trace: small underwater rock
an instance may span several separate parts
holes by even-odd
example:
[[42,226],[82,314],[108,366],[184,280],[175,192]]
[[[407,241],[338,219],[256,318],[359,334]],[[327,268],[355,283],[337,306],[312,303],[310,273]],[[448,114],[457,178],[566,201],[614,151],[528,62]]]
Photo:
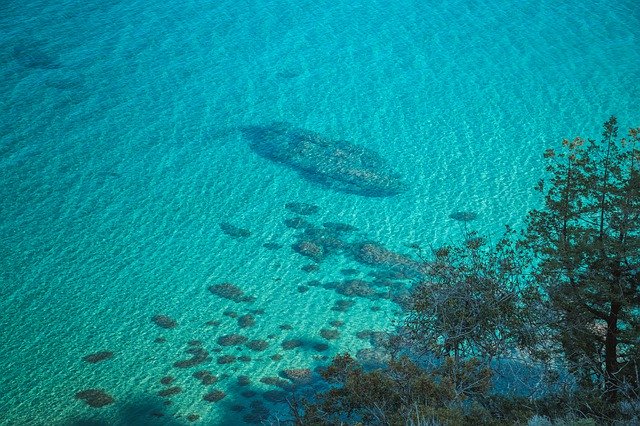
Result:
[[236,361],[236,357],[233,355],[222,355],[217,358],[217,364],[222,365],[234,363]]
[[191,422],[195,422],[200,420],[200,415],[195,413],[191,413],[186,416],[187,421]]
[[300,268],[303,271],[308,273],[317,271],[319,269],[318,265],[312,264],[307,264],[309,265],[305,265]]
[[301,240],[292,245],[293,250],[297,253],[302,255],[308,257],[317,262],[321,262],[323,260],[325,253],[324,247],[312,241],[306,240]]
[[226,393],[220,390],[215,390],[208,393],[203,396],[203,400],[209,402],[217,402],[226,397]]
[[163,397],[169,397],[177,394],[181,392],[182,392],[182,388],[177,386],[173,387],[172,387],[164,389],[158,392],[157,393],[158,396]]
[[242,376],[238,376],[237,381],[237,385],[240,386],[247,386],[251,384],[251,379],[250,377],[245,375],[240,375]]
[[238,320],[238,324],[240,328],[247,328],[251,327],[256,324],[255,323],[256,321],[254,316],[250,314],[246,314],[244,315],[239,317]]
[[397,271],[404,274],[403,278],[414,277],[423,273],[426,267],[419,262],[415,261],[409,257],[392,251],[387,249],[379,243],[371,242],[363,242],[354,244],[351,249],[351,253],[356,261],[365,265],[388,268],[393,271]]
[[376,292],[371,287],[368,282],[362,280],[352,279],[354,280],[349,280],[339,283],[336,289],[336,292],[345,296],[350,296],[367,297],[372,295]]
[[291,381],[296,385],[305,385],[311,383],[312,379],[312,373],[311,369],[305,368],[299,368],[297,369],[287,369],[283,370],[280,374],[285,378]]
[[300,217],[293,217],[295,218],[291,218],[285,219],[283,223],[284,223],[286,227],[293,229],[301,229],[306,228],[312,226],[311,223]]
[[230,334],[221,336],[217,339],[217,343],[222,346],[238,346],[243,344],[248,341],[248,338],[245,336],[237,334]]
[[231,300],[237,303],[244,302],[250,303],[255,301],[255,297],[251,296],[246,296],[241,288],[233,284],[229,283],[223,283],[221,284],[217,284],[209,287],[209,291],[215,295],[226,299]]
[[246,342],[245,346],[254,351],[263,351],[267,349],[269,345],[269,343],[265,340],[255,339],[257,340],[253,340]]
[[334,340],[339,338],[339,331],[336,329],[320,329],[320,334],[324,339],[329,340]]
[[257,392],[252,390],[244,390],[239,394],[245,398],[252,398],[256,396],[257,394]]
[[207,370],[201,370],[201,371],[194,372],[192,376],[197,379],[200,380],[203,385],[211,385],[217,382],[218,378],[209,371]]
[[221,222],[219,225],[222,231],[227,235],[235,239],[241,239],[248,238],[252,233],[247,229],[241,228],[233,225],[227,222]]
[[323,352],[329,349],[329,345],[325,343],[316,343],[311,347],[317,352]]
[[165,376],[160,379],[160,383],[164,385],[168,385],[172,383],[175,379],[174,377],[170,376]]
[[114,354],[113,352],[109,351],[101,351],[95,353],[89,354],[83,357],[82,358],[83,361],[94,364],[103,361],[113,358]]
[[101,389],[87,389],[77,392],[75,395],[76,399],[82,400],[91,407],[96,408],[100,408],[104,406],[109,405],[115,402],[114,398],[103,390]]
[[152,317],[152,322],[153,322],[159,327],[166,329],[172,329],[176,327],[177,325],[177,321],[166,315],[160,315],[160,314]]
[[299,339],[289,339],[291,340],[286,340],[281,343],[281,347],[286,350],[289,350],[294,349],[300,347],[304,345],[303,341]]
[[355,305],[355,302],[351,300],[345,300],[341,299],[336,301],[331,309],[331,310],[339,312],[345,312],[353,306]]
[[301,202],[289,202],[285,204],[285,208],[290,211],[296,214],[304,216],[312,215],[318,213],[319,209],[317,205]]
[[284,79],[291,79],[300,76],[302,73],[302,71],[298,70],[289,69],[285,69],[276,73],[276,77]]
[[188,348],[186,352],[193,356],[188,359],[175,362],[173,365],[177,368],[188,368],[210,361],[208,350],[207,352],[204,348],[198,347],[194,347],[192,348]]

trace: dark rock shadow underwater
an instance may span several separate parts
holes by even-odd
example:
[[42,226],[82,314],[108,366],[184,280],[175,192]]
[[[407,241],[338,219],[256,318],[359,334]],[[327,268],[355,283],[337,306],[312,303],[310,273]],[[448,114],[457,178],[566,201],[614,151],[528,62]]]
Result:
[[250,148],[260,156],[295,170],[305,179],[332,190],[370,197],[391,197],[406,191],[408,187],[399,174],[395,172],[379,154],[372,150],[349,142],[328,139],[317,133],[296,127],[288,123],[273,123],[265,126],[249,126],[241,127],[242,134],[249,142]]
[[55,69],[62,68],[62,64],[57,56],[48,52],[43,45],[33,42],[29,42],[27,43],[21,43],[15,46],[12,53],[15,60],[21,65],[27,68],[40,69]]

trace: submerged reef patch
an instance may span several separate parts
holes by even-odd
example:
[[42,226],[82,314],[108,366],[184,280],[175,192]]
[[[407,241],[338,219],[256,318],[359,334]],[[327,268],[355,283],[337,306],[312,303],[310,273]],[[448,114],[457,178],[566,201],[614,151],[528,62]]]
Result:
[[114,354],[113,352],[109,351],[101,351],[95,353],[89,354],[83,357],[82,360],[86,362],[94,364],[103,361],[113,358]]
[[178,361],[173,364],[175,368],[190,368],[197,365],[210,361],[209,354],[204,348],[198,347],[192,347],[184,351],[192,356],[187,359]]
[[82,400],[91,407],[95,408],[99,408],[108,405],[112,404],[116,400],[114,398],[103,390],[99,389],[87,389],[77,392],[75,395],[76,399]]
[[227,299],[231,300],[238,303],[243,302],[252,303],[256,298],[252,296],[245,296],[245,295],[242,289],[235,285],[230,283],[223,283],[215,285],[209,287],[209,291],[215,295]]
[[222,346],[236,346],[241,345],[248,341],[248,338],[245,336],[237,334],[229,334],[221,336],[217,339],[217,343]]
[[158,326],[162,328],[169,329],[175,328],[177,325],[177,321],[166,315],[163,315],[159,314],[152,317],[152,322],[153,322]]
[[217,402],[226,397],[226,393],[220,390],[213,390],[203,396],[203,400],[209,402]]
[[395,172],[379,154],[372,150],[346,141],[332,140],[314,132],[298,128],[288,123],[274,123],[263,126],[246,126],[241,128],[243,135],[249,142],[250,148],[258,155],[274,162],[280,163],[298,172],[302,178],[335,191],[371,197],[387,197],[394,196],[406,191],[408,187],[400,175]]
[[238,227],[231,224],[227,222],[223,222],[219,224],[221,229],[224,233],[232,238],[237,239],[244,238],[248,238],[251,234],[250,230],[243,228]]

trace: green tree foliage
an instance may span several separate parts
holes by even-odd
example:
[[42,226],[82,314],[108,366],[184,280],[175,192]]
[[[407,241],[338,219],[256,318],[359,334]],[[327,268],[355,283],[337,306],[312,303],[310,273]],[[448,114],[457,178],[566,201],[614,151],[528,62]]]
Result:
[[544,194],[544,208],[529,212],[526,234],[522,247],[529,248],[534,257],[538,284],[544,291],[555,316],[547,325],[554,333],[562,352],[585,388],[601,389],[609,402],[616,401],[623,390],[627,392],[637,390],[638,352],[640,328],[640,162],[639,129],[631,129],[627,138],[618,139],[617,120],[613,117],[605,123],[601,142],[577,138],[563,141],[561,151],[550,150],[546,152],[548,178],[541,181],[537,189]]
[[507,228],[506,235],[495,244],[490,244],[474,232],[466,232],[464,244],[441,247],[434,251],[425,273],[414,292],[406,323],[409,337],[414,346],[440,359],[450,356],[457,360],[475,357],[489,363],[496,357],[509,357],[515,355],[518,348],[534,348],[539,335],[540,316],[536,309],[539,295],[528,274],[529,262],[514,247],[514,232]]
[[328,390],[317,394],[313,403],[304,402],[302,412],[296,412],[296,423],[303,425],[324,425],[355,424],[378,425],[430,424],[475,425],[479,421],[485,424],[498,424],[489,411],[480,405],[468,404],[468,408],[462,409],[465,403],[487,394],[491,386],[491,372],[474,359],[460,362],[453,373],[455,360],[449,358],[438,368],[427,371],[405,357],[391,361],[386,368],[367,371],[348,354],[336,356],[330,366],[322,372],[323,378],[334,386]]

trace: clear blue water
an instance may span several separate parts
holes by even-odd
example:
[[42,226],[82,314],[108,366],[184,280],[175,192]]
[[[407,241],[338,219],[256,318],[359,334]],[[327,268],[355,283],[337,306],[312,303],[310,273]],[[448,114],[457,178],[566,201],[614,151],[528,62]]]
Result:
[[[520,225],[526,212],[540,202],[531,187],[542,174],[541,152],[567,136],[599,136],[601,123],[614,113],[623,128],[640,125],[640,7],[635,0],[603,1],[346,1],[136,1],[30,2],[6,0],[0,7],[0,304],[0,424],[42,424],[187,424],[186,415],[197,413],[204,424],[237,424],[247,411],[232,413],[232,404],[250,405],[234,383],[238,375],[250,376],[258,393],[274,388],[258,381],[288,368],[311,368],[336,353],[370,346],[354,334],[364,329],[391,330],[400,310],[393,301],[358,298],[348,312],[331,311],[334,301],[346,297],[316,286],[301,294],[297,287],[315,278],[323,283],[346,279],[341,269],[358,269],[355,277],[366,278],[371,269],[343,253],[329,257],[310,273],[299,268],[313,262],[290,249],[298,232],[282,223],[293,215],[283,206],[292,201],[316,204],[320,212],[307,218],[312,223],[343,222],[359,228],[349,241],[376,241],[400,253],[411,254],[410,243],[441,244],[458,239],[462,226],[448,217],[454,211],[475,211],[479,216],[473,227],[496,236],[504,224]],[[409,190],[394,197],[373,198],[330,190],[303,178],[295,171],[255,154],[239,128],[282,121],[332,140],[345,140],[378,152],[409,184]],[[271,342],[264,353],[225,347],[222,353],[252,356],[252,361],[217,365],[216,338],[232,332]],[[174,369],[189,340],[201,339],[214,361],[192,369]],[[210,294],[208,286],[230,281],[258,299],[252,304],[237,304]],[[105,389],[117,402],[94,409],[73,396],[88,387]],[[170,374],[183,389],[168,407],[156,393],[164,388],[158,379]],[[253,327],[239,330],[235,319],[223,315],[229,308],[242,315],[253,309],[264,309]],[[329,350],[281,349],[280,342],[292,338],[329,343]],[[318,333],[333,320],[343,320],[339,339],[326,341]],[[204,367],[222,379],[213,386],[204,386],[190,376]],[[252,231],[250,237],[234,239],[220,231],[221,221]],[[178,322],[176,329],[162,330],[150,320],[155,314],[167,314]],[[114,351],[114,358],[93,365],[81,357],[102,350]],[[201,400],[212,389],[224,390],[228,396],[215,404]],[[283,245],[278,251],[264,248],[265,241]],[[222,321],[218,328],[204,325],[211,320]]]

